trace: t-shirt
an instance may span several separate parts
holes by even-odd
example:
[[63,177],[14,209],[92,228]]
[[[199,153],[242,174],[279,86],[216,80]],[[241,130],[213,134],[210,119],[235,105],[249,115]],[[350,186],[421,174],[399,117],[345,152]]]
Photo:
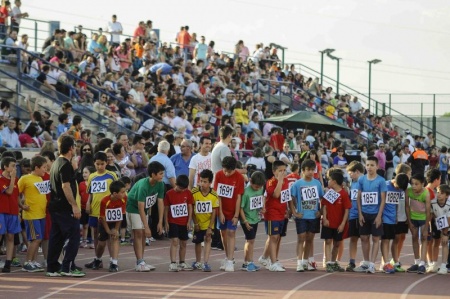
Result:
[[58,157],[52,165],[50,173],[51,191],[51,199],[49,205],[49,212],[72,213],[72,207],[69,203],[62,189],[62,183],[70,183],[72,194],[74,199],[76,198],[77,188],[77,184],[75,178],[75,171],[70,161],[63,157]]
[[128,213],[132,213],[139,214],[138,202],[143,202],[145,207],[145,213],[147,213],[148,209],[152,207],[158,200],[163,200],[165,187],[163,182],[157,182],[153,185],[150,185],[150,179],[147,178],[139,180],[137,183],[135,183],[128,194],[128,198],[127,202],[126,211]]
[[186,226],[189,219],[189,204],[192,207],[194,200],[191,191],[187,189],[179,192],[174,189],[170,189],[166,194],[164,200],[164,206],[169,208],[168,215],[168,223]]
[[429,193],[429,192],[425,187],[423,190],[420,194],[415,194],[411,187],[410,186],[407,190],[408,198],[409,196],[410,210],[410,216],[412,220],[426,220],[426,198]]
[[359,185],[358,181],[353,181],[351,184],[350,189],[350,193],[349,195],[351,200],[352,206],[349,212],[349,220],[358,219],[359,217],[359,213],[357,203],[358,191]]
[[303,214],[303,219],[316,219],[316,212],[319,211],[320,198],[323,196],[323,189],[321,184],[319,180],[313,178],[311,181],[306,181],[305,179],[301,179],[296,182],[292,185],[290,189],[292,197],[296,200],[297,206],[297,212]]
[[15,183],[12,194],[7,194],[6,191],[10,186],[11,180],[7,178],[0,174],[0,186],[1,190],[0,197],[0,214],[19,215],[19,210],[18,199],[19,197],[18,180],[19,179],[15,178]]
[[78,187],[81,199],[81,209],[84,210],[86,209],[86,204],[89,198],[89,194],[87,192],[87,182],[85,181],[81,181],[83,182],[80,182]]
[[403,192],[402,190],[400,199],[399,204],[397,211],[397,221],[400,222],[405,222],[407,219],[405,208],[405,198],[406,198],[404,190]]
[[241,203],[241,207],[243,210],[247,221],[251,224],[255,224],[259,222],[260,218],[259,213],[264,203],[263,193],[264,191],[262,187],[260,190],[255,190],[250,186],[245,188]]
[[194,201],[193,211],[200,230],[206,230],[210,225],[212,220],[212,226],[210,227],[214,228],[214,219],[211,219],[213,209],[217,209],[219,206],[219,199],[216,192],[211,188],[210,191],[205,197],[199,188],[196,187],[192,189],[192,194]]
[[218,142],[214,147],[211,154],[211,169],[215,174],[220,170],[222,169],[222,161],[224,157],[228,156],[232,156],[229,148],[225,143],[221,142]]
[[301,176],[299,174],[295,173],[290,173],[290,174],[286,176],[286,178],[289,182],[289,189],[296,181],[301,179]]
[[448,169],[448,163],[446,163],[446,154],[442,154],[442,152],[439,156],[439,170],[442,171],[447,171]]
[[207,45],[202,43],[198,43],[195,47],[196,51],[197,60],[201,60],[205,61],[206,59],[208,47]]
[[279,181],[274,177],[266,182],[266,189],[265,193],[266,199],[265,208],[266,212],[264,215],[264,219],[270,221],[283,221],[285,218],[286,209],[288,203],[291,199],[289,187],[289,181],[285,178],[282,185],[280,197],[275,198],[273,195],[276,187]]
[[351,208],[351,204],[349,196],[346,190],[342,188],[339,192],[333,191],[335,190],[330,189],[330,194],[334,192],[337,199],[333,199],[336,197],[331,197],[334,202],[333,204],[328,200],[324,198],[322,200],[322,205],[326,207],[327,211],[327,219],[329,222],[329,228],[336,229],[339,227],[342,222],[344,217],[345,211]]
[[244,194],[244,180],[243,175],[236,171],[228,177],[224,173],[221,169],[215,176],[214,185],[214,189],[221,200],[220,203],[222,206],[222,211],[224,215],[226,220],[232,220],[235,215],[236,209],[236,204],[238,196]]
[[22,176],[19,180],[18,183],[19,192],[24,195],[24,204],[30,207],[28,211],[23,209],[22,214],[23,219],[28,220],[43,219],[46,217],[46,213],[47,201],[46,194],[50,193],[50,186],[49,181],[43,181],[42,177],[32,174]]
[[386,181],[387,190],[386,195],[386,203],[382,215],[383,223],[388,224],[396,224],[397,220],[397,211],[402,195],[403,191],[400,189],[395,188],[394,184],[390,181]]
[[196,187],[200,179],[200,174],[203,170],[207,169],[211,169],[211,152],[210,154],[209,152],[207,156],[204,156],[199,153],[194,155],[190,161],[189,165],[189,169],[195,169],[195,173],[194,178],[193,187]]
[[381,203],[381,196],[382,192],[386,192],[387,190],[386,184],[384,178],[378,175],[372,180],[368,179],[367,175],[359,177],[358,184],[359,184],[358,189],[360,193],[361,197],[361,209],[363,213],[370,214],[378,214]]
[[117,180],[118,178],[114,172],[106,170],[102,175],[97,172],[90,174],[87,184],[87,192],[92,196],[91,203],[91,207],[90,216],[99,217],[100,213],[100,204],[103,198],[111,194],[109,188],[112,182]]
[[436,220],[432,220],[435,221],[442,221],[442,223],[445,223],[445,220],[438,220],[439,218],[443,216],[447,217],[447,225],[448,223],[448,219],[450,216],[450,199],[447,199],[445,203],[442,205],[441,206],[437,200],[438,199],[435,199],[431,201],[431,212]]
[[100,203],[100,211],[99,216],[105,218],[106,222],[113,222],[122,221],[125,215],[126,199],[114,200],[111,199],[111,195],[108,195],[103,198]]

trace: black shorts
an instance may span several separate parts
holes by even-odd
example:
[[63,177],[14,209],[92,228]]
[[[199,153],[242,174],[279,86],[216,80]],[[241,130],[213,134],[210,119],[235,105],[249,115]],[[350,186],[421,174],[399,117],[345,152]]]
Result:
[[126,229],[127,227],[127,221],[125,215],[124,216],[122,220],[120,228],[121,227],[122,229]]
[[[100,221],[99,220],[98,229],[98,241],[106,241],[109,239],[109,235],[104,228]],[[115,229],[115,222],[111,222],[107,224],[110,230],[112,230],[114,227]]]
[[285,218],[284,223],[284,225],[281,232],[280,233],[280,237],[285,237],[287,233],[287,228],[289,221],[289,219]]
[[409,230],[409,227],[406,221],[400,221],[402,222],[397,222],[397,224],[395,226],[395,233],[396,235],[401,234],[407,234]]
[[302,219],[295,219],[296,224],[296,228],[297,234],[308,233],[320,233],[320,220],[316,218],[314,219],[304,219],[300,218]]
[[321,238],[322,239],[326,240],[328,239],[332,239],[335,241],[342,241],[343,239],[343,232],[338,233],[336,229],[323,226],[322,225]]
[[377,216],[377,214],[369,214],[363,213],[364,221],[365,219],[364,225],[360,227],[359,231],[361,236],[367,235],[371,235],[377,237],[381,237],[383,234],[383,226],[382,224],[377,228],[375,224],[375,220]]
[[441,231],[437,229],[434,219],[433,221],[432,219],[431,224],[431,237],[434,239],[440,239],[441,237]]
[[360,237],[359,228],[359,219],[357,218],[355,219],[353,219],[349,220],[349,225],[348,236],[351,237]]
[[383,223],[383,231],[382,240],[393,240],[395,237],[395,229],[396,225],[394,224],[389,224]]
[[241,223],[241,224],[245,237],[246,240],[254,240],[256,236],[258,225],[258,223],[254,224],[250,224],[250,225],[252,229],[250,230],[249,231],[244,223]]
[[[195,244],[199,244],[203,242],[204,242],[207,230],[200,230],[198,231],[193,233],[193,237],[192,242]],[[212,233],[213,235],[213,230]]]
[[88,223],[89,218],[89,214],[87,214],[85,209],[82,209],[81,212],[80,224],[83,225],[87,225]]
[[170,223],[169,224],[169,229],[168,236],[171,240],[173,238],[177,238],[180,240],[185,241],[189,239],[188,236],[187,226],[185,225],[181,225]]

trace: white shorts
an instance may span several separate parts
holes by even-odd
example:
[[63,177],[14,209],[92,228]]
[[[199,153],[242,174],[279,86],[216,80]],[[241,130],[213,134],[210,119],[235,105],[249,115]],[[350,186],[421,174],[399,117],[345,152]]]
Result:
[[127,221],[127,228],[130,232],[130,230],[142,229],[142,230],[144,229],[144,225],[141,219],[140,214],[132,213],[128,213],[127,211],[126,215]]

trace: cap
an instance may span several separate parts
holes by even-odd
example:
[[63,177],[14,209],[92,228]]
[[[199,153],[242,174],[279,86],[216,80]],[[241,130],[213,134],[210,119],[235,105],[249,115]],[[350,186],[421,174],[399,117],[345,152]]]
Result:
[[408,129],[406,129],[405,132],[405,134],[410,134],[410,130]]

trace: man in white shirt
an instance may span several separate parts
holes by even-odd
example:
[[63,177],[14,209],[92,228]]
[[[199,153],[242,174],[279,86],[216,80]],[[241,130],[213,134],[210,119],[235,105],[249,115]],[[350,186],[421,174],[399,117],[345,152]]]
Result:
[[18,134],[15,132],[16,122],[14,119],[10,118],[7,124],[8,126],[3,129],[1,133],[2,133],[2,135],[3,145],[7,147],[16,148],[20,148],[21,146],[19,141]]
[[211,169],[211,145],[212,147],[211,138],[204,136],[200,138],[200,149],[199,153],[193,156],[190,162],[189,167],[189,190],[197,186],[199,181],[200,174],[203,170],[207,169]]
[[200,92],[198,83],[199,84],[201,81],[201,77],[197,77],[195,81],[190,83],[187,87],[185,92],[184,95],[185,96],[187,101],[199,102],[199,100],[203,100],[205,98],[204,97]]
[[178,130],[182,128],[183,128],[190,132],[193,130],[193,126],[192,125],[186,118],[187,117],[186,113],[182,110],[180,110],[175,118],[171,121],[170,125],[176,129]]
[[112,16],[112,21],[107,24],[108,31],[111,35],[110,44],[115,48],[119,46],[120,44],[120,34],[121,36],[123,30],[122,26],[120,22],[117,22],[117,16],[115,15]]
[[19,0],[15,0],[15,6],[12,10],[11,15],[11,28],[16,31],[19,32],[20,22],[21,24],[21,18],[25,18],[29,16],[28,13],[22,13],[20,9],[21,5],[21,1]]
[[260,120],[264,120],[264,115],[262,109],[262,104],[263,103],[259,102],[255,105],[256,110],[255,108],[251,113],[252,116],[255,112],[258,113],[259,119]]
[[354,100],[349,102],[350,109],[353,114],[355,114],[362,109],[362,106],[360,102],[359,102],[357,97],[355,97],[352,99]]

